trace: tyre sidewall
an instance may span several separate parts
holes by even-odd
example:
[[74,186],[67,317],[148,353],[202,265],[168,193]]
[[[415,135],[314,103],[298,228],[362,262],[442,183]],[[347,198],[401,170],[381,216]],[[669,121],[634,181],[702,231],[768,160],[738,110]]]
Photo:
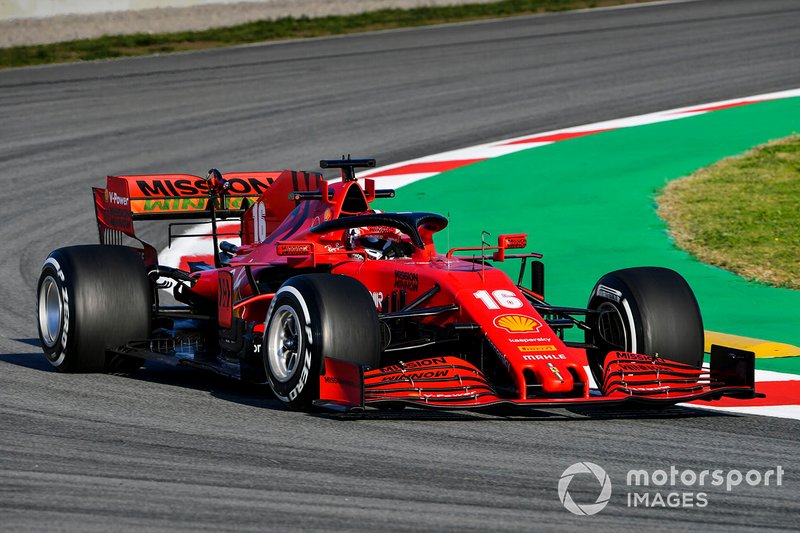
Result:
[[[635,353],[642,350],[643,328],[643,320],[636,301],[630,289],[625,283],[612,273],[605,276],[597,283],[592,291],[588,305],[588,309],[615,311],[619,314],[624,330],[624,343],[622,347],[609,345],[598,335],[594,335],[589,341],[599,347],[597,350],[587,350],[587,359],[595,380],[598,384],[602,384],[604,359],[609,351],[616,350],[621,350]],[[598,327],[598,318],[595,316],[589,319],[589,325],[593,331]]]
[[[321,351],[318,319],[319,313],[314,301],[305,291],[291,285],[285,285],[279,289],[268,310],[263,342],[262,346],[265,371],[270,385],[277,398],[293,409],[301,410],[308,408],[319,393],[319,369],[321,365]],[[285,305],[292,307],[301,323],[298,326],[302,350],[298,355],[300,359],[295,372],[287,381],[277,379],[270,363],[268,338],[276,316],[275,311]]]
[[[69,273],[69,266],[62,254],[55,252],[45,261],[37,286],[37,320],[40,315],[40,308],[41,302],[39,296],[45,279],[51,277],[55,282],[62,307],[61,318],[55,338],[55,343],[51,346],[47,346],[40,323],[38,329],[41,346],[50,364],[60,371],[69,371],[72,361],[67,355],[74,347],[76,336],[76,329],[74,324],[75,310],[74,306],[75,296],[65,281],[66,277]],[[66,266],[67,274],[63,271]]]

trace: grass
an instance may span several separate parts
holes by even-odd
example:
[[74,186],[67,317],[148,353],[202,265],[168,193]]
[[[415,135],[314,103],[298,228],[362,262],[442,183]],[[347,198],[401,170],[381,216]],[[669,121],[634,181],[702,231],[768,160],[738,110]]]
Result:
[[745,278],[785,288],[800,289],[800,134],[760,146],[740,156],[725,159],[688,177],[668,183],[658,200],[660,216],[667,222],[676,244],[702,261],[731,271]]
[[265,20],[229,27],[176,33],[119,35],[50,44],[0,48],[0,68],[13,67],[158,54],[236,45],[266,41],[339,35],[351,33],[522,15],[641,2],[646,0],[504,0],[491,3],[406,9],[388,9],[355,15],[312,18],[303,17],[299,18],[288,17],[275,20]]

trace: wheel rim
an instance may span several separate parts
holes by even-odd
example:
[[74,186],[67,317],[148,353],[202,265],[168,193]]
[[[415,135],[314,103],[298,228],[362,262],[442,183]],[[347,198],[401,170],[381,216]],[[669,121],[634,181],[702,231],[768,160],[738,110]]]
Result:
[[622,351],[627,351],[628,347],[627,334],[624,320],[618,308],[607,301],[598,306],[599,312],[597,330],[598,334],[603,341],[615,349]]
[[52,348],[57,342],[63,316],[63,305],[58,286],[55,280],[52,276],[47,276],[42,283],[39,295],[39,305],[38,309],[40,330],[42,340],[48,348]]
[[303,339],[301,329],[301,322],[298,315],[294,309],[286,304],[276,309],[271,321],[268,336],[267,351],[269,367],[274,378],[281,382],[287,382],[295,375],[300,365],[300,356],[303,352]]

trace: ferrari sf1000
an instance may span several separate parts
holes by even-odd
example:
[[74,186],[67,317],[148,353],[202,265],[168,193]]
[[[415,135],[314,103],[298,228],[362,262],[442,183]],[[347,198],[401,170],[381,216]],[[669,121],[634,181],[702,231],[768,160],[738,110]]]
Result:
[[[41,343],[49,362],[59,371],[80,372],[136,369],[147,359],[203,368],[243,380],[269,384],[276,397],[293,409],[327,408],[345,411],[408,405],[450,409],[513,408],[621,404],[666,405],[693,400],[754,396],[753,354],[714,346],[708,366],[704,366],[703,326],[697,302],[685,279],[672,270],[654,267],[630,268],[604,274],[591,291],[586,308],[561,307],[545,302],[542,255],[526,252],[527,234],[503,234],[495,242],[438,252],[433,237],[449,224],[447,218],[430,212],[379,212],[370,206],[376,198],[392,198],[395,191],[377,189],[374,180],[358,180],[354,169],[376,166],[373,159],[321,160],[320,167],[341,169],[341,181],[326,181],[320,173],[294,171],[221,174],[213,168],[205,179],[187,174],[108,176],[106,187],[93,189],[100,244],[57,248],[44,262],[38,284],[38,320]],[[212,262],[190,261],[182,269],[159,264],[157,249],[136,236],[135,220],[203,219],[211,222]],[[241,244],[226,243],[220,221],[238,221]],[[521,262],[517,282],[494,265],[512,260]],[[566,340],[565,330],[583,331],[577,340]]]

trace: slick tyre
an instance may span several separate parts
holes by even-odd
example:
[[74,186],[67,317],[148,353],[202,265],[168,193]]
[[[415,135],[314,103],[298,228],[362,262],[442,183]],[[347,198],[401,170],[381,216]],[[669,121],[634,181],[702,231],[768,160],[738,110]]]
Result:
[[150,334],[153,292],[141,257],[137,251],[129,247],[101,245],[85,245],[61,248],[52,252],[43,264],[37,287],[37,307],[39,338],[47,359],[58,370],[64,372],[96,372],[108,370],[129,370],[138,366],[141,360],[129,357],[107,356],[106,350],[126,344],[129,340],[146,339]]
[[698,303],[688,283],[674,270],[655,267],[639,267],[615,271],[605,275],[597,283],[591,293],[587,308],[598,312],[587,317],[587,323],[590,328],[585,334],[586,343],[596,345],[596,349],[587,349],[587,359],[596,383],[603,384],[603,363],[608,352],[614,350],[659,356],[698,368],[702,365],[704,349],[704,330]]
[[319,379],[324,357],[330,357],[377,368],[380,355],[380,329],[374,302],[366,288],[359,281],[346,276],[326,274],[308,274],[290,278],[277,291],[268,310],[262,347],[264,366],[270,386],[277,397],[291,409],[304,411],[311,410],[313,401],[319,398]]

